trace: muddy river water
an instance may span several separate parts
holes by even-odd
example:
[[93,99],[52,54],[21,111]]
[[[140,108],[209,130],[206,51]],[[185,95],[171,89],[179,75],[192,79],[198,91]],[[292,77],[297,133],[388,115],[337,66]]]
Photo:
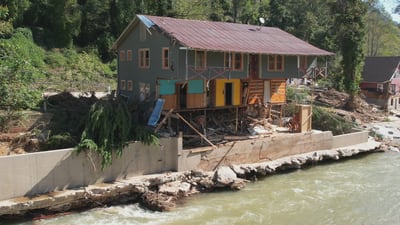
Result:
[[8,223],[0,222],[0,224],[49,225],[74,224],[78,225],[87,224],[109,225],[118,224],[158,224],[189,225],[202,224],[214,225],[249,224],[253,225],[260,224],[304,224],[367,225],[400,224],[400,153],[385,152],[387,153],[377,153],[338,162],[309,167],[309,168],[263,178],[257,182],[248,184],[244,190],[236,192],[223,192],[198,195],[187,200],[185,204],[170,212],[153,212],[140,208],[137,204],[96,209],[76,214],[46,220]]

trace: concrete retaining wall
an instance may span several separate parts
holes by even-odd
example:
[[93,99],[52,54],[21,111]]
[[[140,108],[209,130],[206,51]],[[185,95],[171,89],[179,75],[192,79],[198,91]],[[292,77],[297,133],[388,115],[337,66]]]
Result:
[[232,142],[218,147],[218,149],[214,150],[198,152],[196,150],[190,151],[183,151],[178,169],[181,170],[187,170],[199,168],[205,170],[214,170],[217,166],[226,165],[252,163],[280,158],[291,155],[305,153],[318,150],[331,149],[333,144],[332,141],[332,133],[330,132],[313,133],[285,134],[257,139],[253,139],[237,142]]
[[153,146],[146,146],[140,143],[132,143],[124,150],[121,158],[114,158],[112,166],[106,168],[102,172],[100,161],[96,154],[89,155],[85,153],[78,154],[72,149],[68,149],[0,157],[0,196],[0,200],[23,196],[29,196],[63,189],[80,187],[102,182],[108,182],[126,177],[177,170],[177,156],[179,148],[181,149],[181,138],[168,138],[159,140],[159,145]]
[[363,143],[368,141],[369,132],[367,131],[361,131],[357,132],[346,134],[341,135],[333,136],[333,144],[332,148],[338,148]]
[[0,157],[0,200],[33,195],[71,188],[75,188],[103,182],[107,182],[145,174],[159,173],[167,171],[184,171],[193,169],[214,170],[217,166],[237,164],[244,164],[272,160],[288,156],[367,142],[368,138],[368,132],[361,132],[332,137],[332,132],[323,132],[319,133],[291,134],[283,134],[269,137],[233,142],[218,146],[214,151],[209,148],[182,150],[182,138],[161,138],[158,146],[146,146],[140,143],[132,143],[124,150],[121,158],[114,158],[111,166],[102,171],[100,161],[96,154],[82,153],[78,156],[73,149],[69,149]]

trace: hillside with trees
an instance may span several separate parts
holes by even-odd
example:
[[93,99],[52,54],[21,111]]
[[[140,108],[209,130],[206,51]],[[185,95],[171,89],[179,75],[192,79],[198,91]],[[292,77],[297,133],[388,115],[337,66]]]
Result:
[[[46,91],[104,91],[116,88],[116,64],[115,53],[110,51],[112,44],[136,14],[142,14],[204,20],[220,21],[278,27],[320,48],[337,53],[329,62],[331,76],[321,84],[346,92],[353,96],[357,95],[362,65],[365,56],[391,56],[400,54],[400,25],[393,22],[389,15],[378,1],[374,0],[363,1],[359,0],[298,0],[294,1],[276,0],[107,0],[0,0],[0,130],[4,130],[8,121],[15,118],[13,112],[29,109],[39,109],[42,105],[42,93]],[[73,128],[72,143],[77,143],[84,128],[75,124],[70,124]],[[265,25],[259,22],[260,17],[265,18]],[[53,136],[63,133],[53,131]],[[396,10],[400,14],[400,3]],[[350,109],[355,105],[348,104]]]

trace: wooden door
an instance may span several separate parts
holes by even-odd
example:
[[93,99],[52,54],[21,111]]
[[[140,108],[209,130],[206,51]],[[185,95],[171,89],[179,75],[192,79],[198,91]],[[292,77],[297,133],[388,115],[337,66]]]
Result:
[[249,54],[249,78],[254,79],[258,79],[259,77],[259,55],[257,54]]

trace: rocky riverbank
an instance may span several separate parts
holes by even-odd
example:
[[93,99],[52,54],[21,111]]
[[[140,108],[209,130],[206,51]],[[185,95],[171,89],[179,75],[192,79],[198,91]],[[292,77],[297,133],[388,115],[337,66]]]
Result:
[[380,143],[371,139],[366,143],[338,149],[318,151],[287,157],[271,161],[268,161],[252,164],[235,165],[220,167],[215,170],[210,172],[200,171],[194,171],[178,172],[134,177],[109,183],[98,184],[74,190],[70,190],[55,192],[29,198],[25,197],[0,201],[0,218],[19,218],[23,217],[32,218],[45,218],[49,215],[82,210],[90,208],[120,204],[127,204],[139,202],[144,206],[152,210],[161,211],[165,211],[173,209],[178,203],[186,197],[197,193],[214,191],[220,189],[224,189],[239,190],[245,187],[246,183],[256,179],[254,178],[265,176],[292,169],[298,169],[310,165],[314,165],[322,161],[333,160],[337,160],[362,154],[383,151]]

